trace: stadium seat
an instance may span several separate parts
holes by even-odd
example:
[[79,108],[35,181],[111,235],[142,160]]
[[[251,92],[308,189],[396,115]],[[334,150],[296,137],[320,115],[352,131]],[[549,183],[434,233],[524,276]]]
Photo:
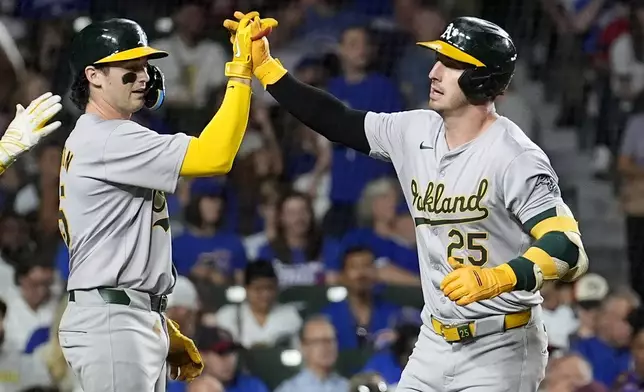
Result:
[[297,358],[293,361],[289,361],[289,354],[293,354],[297,357],[299,353],[294,350],[286,350],[275,348],[252,348],[254,349],[245,350],[240,353],[240,365],[247,370],[253,375],[263,380],[272,391],[282,382],[298,373],[300,369],[299,365],[301,361]]
[[371,350],[365,349],[354,349],[350,350],[344,350],[340,352],[336,364],[336,371],[341,375],[347,378],[350,378],[357,373],[361,371],[364,366],[373,353]]
[[324,286],[292,286],[281,291],[279,295],[279,302],[294,304],[300,310],[300,314],[305,318],[318,312],[329,303],[327,296],[328,287]]
[[403,307],[412,307],[422,309],[424,303],[421,287],[405,286],[390,286],[392,285],[384,287],[381,294],[383,298],[390,302]]

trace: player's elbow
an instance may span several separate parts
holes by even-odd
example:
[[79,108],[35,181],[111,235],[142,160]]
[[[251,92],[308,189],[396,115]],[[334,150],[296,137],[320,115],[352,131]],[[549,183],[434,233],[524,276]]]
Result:
[[568,270],[561,278],[562,281],[568,282],[572,282],[577,280],[587,272],[589,265],[588,257],[582,242],[581,237],[578,233],[570,232],[564,232],[564,234],[567,238],[577,249],[577,255],[576,259],[573,263],[569,263],[570,265]]

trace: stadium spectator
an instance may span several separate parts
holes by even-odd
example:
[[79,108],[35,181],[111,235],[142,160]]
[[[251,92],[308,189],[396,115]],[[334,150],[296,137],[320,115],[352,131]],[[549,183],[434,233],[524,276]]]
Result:
[[439,38],[446,24],[444,16],[437,7],[429,6],[422,6],[414,13],[411,27],[413,34],[413,41],[409,41],[405,46],[401,57],[396,61],[395,76],[406,101],[406,108],[415,108],[426,109],[428,105],[430,86],[429,72],[433,67],[436,60],[436,53],[416,44],[416,42],[428,42]]
[[620,177],[620,196],[622,209],[626,216],[626,236],[628,260],[630,266],[629,275],[631,285],[640,295],[644,295],[644,290],[641,283],[644,278],[644,94],[637,101],[634,112],[628,120],[622,141],[617,164]]
[[217,313],[215,317],[217,325],[231,333],[234,339],[246,348],[266,346],[292,346],[303,323],[297,309],[291,304],[276,304],[278,292],[278,280],[271,262],[262,260],[258,260],[248,264],[245,269],[244,284],[246,292],[246,301],[240,304],[231,304],[223,306]]
[[29,220],[37,223],[39,242],[42,243],[49,238],[58,240],[58,214],[59,176],[62,153],[62,145],[54,138],[41,146],[37,147],[38,165],[38,173],[18,192],[14,205],[14,211],[20,215],[24,216]]
[[0,298],[6,299],[9,291],[15,290],[15,270],[19,263],[32,252],[34,245],[30,237],[30,227],[27,221],[23,218],[14,213],[9,212],[3,215],[0,219]]
[[[387,178],[381,178],[368,183],[363,192],[357,207],[357,218],[359,228],[349,231],[342,239],[339,246],[343,249],[358,245],[369,247],[376,257],[378,269],[378,279],[382,282],[388,284],[419,285],[419,262],[416,248],[399,237],[396,225],[398,218],[398,207],[401,201],[400,187],[395,180]],[[336,279],[336,272],[340,266],[336,264],[328,265],[327,279],[329,283],[334,283]]]
[[196,288],[192,282],[186,276],[178,275],[172,292],[168,297],[166,316],[180,325],[182,333],[191,338],[195,336],[198,324],[198,318],[201,307],[201,302]]
[[578,327],[578,321],[572,309],[568,305],[560,303],[561,301],[557,283],[553,282],[545,282],[540,291],[544,299],[542,304],[543,312],[543,320],[547,331],[549,351],[558,350],[567,350],[569,346],[569,335],[573,334]]
[[35,255],[19,263],[15,271],[15,282],[18,290],[11,290],[5,299],[11,306],[8,310],[6,320],[6,339],[16,345],[19,349],[24,350],[33,333],[42,328],[48,328],[52,322],[58,305],[58,300],[52,294],[52,287],[54,283],[54,270],[51,264],[41,255]]
[[184,275],[211,282],[218,285],[223,285],[242,281],[243,270],[247,262],[245,251],[240,237],[224,229],[224,213],[228,199],[223,185],[217,179],[195,179],[191,186],[191,199],[185,209],[185,218],[187,225],[185,232],[174,238],[172,246],[173,254],[173,261],[179,274]]
[[32,355],[26,355],[19,350],[16,346],[6,339],[5,320],[8,311],[7,306],[1,299],[0,301],[0,391],[7,392],[17,392],[25,388],[41,385],[46,386],[52,383],[47,369]]
[[347,290],[347,298],[342,301],[329,304],[322,311],[329,319],[335,328],[339,350],[371,347],[377,335],[391,329],[395,323],[401,311],[399,307],[381,299],[376,293],[374,289],[377,282],[377,271],[373,252],[369,248],[359,247],[348,249],[342,256],[341,272],[339,281]]
[[268,392],[269,390],[262,381],[255,377],[245,373],[240,369],[238,361],[238,351],[241,347],[232,337],[232,335],[227,331],[219,327],[203,328],[198,339],[198,347],[204,361],[204,375],[215,378],[223,384],[225,392]]
[[279,181],[275,178],[266,178],[261,183],[259,187],[259,202],[257,206],[257,213],[262,221],[263,226],[261,230],[244,238],[243,243],[249,260],[254,260],[258,258],[258,254],[260,249],[271,241],[275,239],[277,228],[276,216],[277,212],[277,205],[281,197],[282,191]]
[[571,351],[575,352],[583,357],[591,364],[593,372],[593,379],[610,388],[617,379],[619,375],[628,370],[631,362],[631,355],[629,351],[629,346],[631,339],[631,328],[627,321],[628,315],[635,309],[640,306],[640,299],[635,292],[629,289],[621,289],[607,296],[602,305],[597,326],[597,333],[595,337],[577,340],[571,347]]
[[644,388],[644,309],[640,308],[629,314],[629,323],[632,329],[632,340],[630,345],[632,354],[633,362],[632,368],[618,378],[614,390],[616,392],[641,392]]
[[599,275],[592,273],[588,273],[576,282],[574,288],[575,308],[579,323],[577,330],[570,338],[571,343],[579,339],[588,338],[595,336],[597,321],[600,315],[601,304],[608,293],[609,287],[606,279]]
[[578,355],[572,354],[568,354],[552,360],[547,367],[546,376],[539,391],[548,392],[609,392],[606,387],[593,381],[592,370],[590,364],[583,358]]
[[300,333],[301,348],[304,361],[304,367],[298,374],[283,382],[276,388],[275,392],[325,392],[346,391],[349,386],[348,381],[333,371],[338,355],[338,349],[336,335],[332,324],[323,316],[313,316],[306,321]]
[[280,287],[285,287],[295,285],[310,285],[323,284],[325,279],[324,270],[325,266],[324,261],[334,256],[332,245],[325,241],[316,224],[311,203],[307,195],[297,192],[290,192],[282,197],[277,207],[277,216],[276,235],[274,239],[260,249],[257,258],[272,261],[277,275]]
[[[223,385],[216,378],[204,375],[190,383],[186,389],[187,392],[225,392]],[[168,390],[168,392],[176,392],[172,390]]]
[[412,352],[420,333],[420,326],[413,324],[406,323],[399,325],[396,329],[396,338],[393,344],[389,348],[376,353],[369,359],[362,370],[364,372],[376,372],[382,376],[390,388],[395,388],[399,381],[403,370]]
[[[369,31],[363,27],[349,27],[342,34],[338,51],[341,68],[341,76],[331,79],[328,84],[328,91],[351,108],[379,112],[395,112],[403,109],[404,102],[394,82],[385,76],[369,69],[373,52]],[[355,205],[367,183],[377,178],[394,175],[393,167],[390,163],[377,160],[348,148],[328,142],[328,148],[332,148],[331,171],[331,207],[325,219],[325,232],[332,236],[339,237],[355,226]]]
[[[170,56],[164,59],[157,60],[156,64],[164,71],[167,96],[167,105],[171,107],[203,108],[211,91],[225,83],[224,74],[214,70],[223,70],[228,54],[220,45],[204,36],[207,12],[203,6],[204,2],[199,0],[186,0],[180,2],[173,16],[174,32],[170,36],[151,43],[153,47],[169,52]],[[179,128],[183,132],[191,132],[190,129]]]

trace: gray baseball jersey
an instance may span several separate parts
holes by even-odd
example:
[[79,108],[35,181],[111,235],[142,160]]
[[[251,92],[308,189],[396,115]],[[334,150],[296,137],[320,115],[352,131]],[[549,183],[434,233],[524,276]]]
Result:
[[544,152],[536,145],[509,119],[500,116],[485,132],[472,141],[452,150],[447,147],[443,119],[435,112],[426,109],[390,114],[368,113],[365,120],[365,129],[372,156],[392,162],[398,175],[410,211],[415,220],[422,286],[425,303],[422,319],[428,324],[430,314],[443,321],[472,319],[524,310],[541,302],[541,294],[519,291],[503,294],[498,297],[465,306],[458,306],[444,295],[440,289],[440,282],[452,269],[447,262],[448,255],[470,264],[489,267],[500,265],[524,253],[532,243],[532,239],[521,224],[551,207],[564,206],[557,184],[557,178]]
[[104,120],[95,115],[85,114],[80,117],[65,144],[60,175],[60,231],[69,248],[70,264],[68,290],[107,287],[129,288],[156,295],[170,292],[174,284],[174,269],[171,258],[171,237],[165,192],[173,193],[177,185],[181,167],[190,139],[186,134],[161,135],[130,120]]

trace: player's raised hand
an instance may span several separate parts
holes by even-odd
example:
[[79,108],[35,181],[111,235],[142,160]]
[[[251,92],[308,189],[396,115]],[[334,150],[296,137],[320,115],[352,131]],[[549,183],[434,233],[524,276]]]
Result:
[[[279,25],[276,19],[270,18],[260,19],[258,12],[251,12],[247,14],[238,11],[234,13],[235,18],[243,20],[250,15],[259,23],[252,25],[252,61],[253,73],[262,84],[265,87],[276,82],[287,72],[278,60],[273,58],[270,53],[269,43],[267,37],[275,26]],[[228,19],[224,22],[224,26],[235,36],[239,30],[242,21],[238,22]]]
[[62,109],[61,101],[61,97],[48,92],[35,99],[25,108],[19,104],[16,107],[16,116],[9,125],[5,133],[0,141],[0,165],[2,170],[9,166],[18,156],[34,147],[41,139],[60,127],[62,122],[57,121],[50,124],[46,124]]
[[225,75],[229,77],[236,77],[246,79],[251,79],[253,68],[251,52],[252,48],[252,40],[253,30],[259,30],[259,18],[253,13],[249,13],[248,16],[244,16],[237,25],[236,33],[231,38],[233,53],[233,58],[231,62],[226,63],[225,70]]
[[441,283],[440,288],[446,296],[459,305],[464,306],[471,303],[495,297],[502,293],[512,291],[516,283],[516,277],[513,271],[506,263],[493,268],[486,268],[462,264],[456,261],[453,257],[449,257],[448,261],[450,265],[454,270],[447,275]]

